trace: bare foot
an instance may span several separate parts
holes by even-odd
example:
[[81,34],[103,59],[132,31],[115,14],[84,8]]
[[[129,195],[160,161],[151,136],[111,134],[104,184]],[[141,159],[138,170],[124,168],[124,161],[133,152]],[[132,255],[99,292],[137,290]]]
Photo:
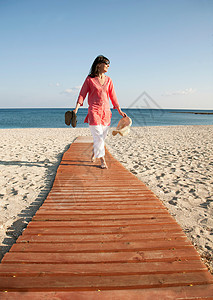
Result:
[[93,152],[91,157],[91,161],[94,162],[96,161],[96,159],[94,155],[94,152]]
[[101,157],[101,168],[104,169],[108,169],[108,167],[104,158],[103,160]]
[[108,169],[108,167],[106,163],[107,162],[102,162],[101,164],[101,168],[104,169]]

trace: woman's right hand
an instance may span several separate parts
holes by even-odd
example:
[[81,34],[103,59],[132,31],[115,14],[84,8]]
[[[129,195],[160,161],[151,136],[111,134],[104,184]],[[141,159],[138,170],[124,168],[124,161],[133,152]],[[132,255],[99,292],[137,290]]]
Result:
[[76,112],[74,113],[77,114],[78,110],[80,106],[81,105],[77,102],[75,109],[72,111]]

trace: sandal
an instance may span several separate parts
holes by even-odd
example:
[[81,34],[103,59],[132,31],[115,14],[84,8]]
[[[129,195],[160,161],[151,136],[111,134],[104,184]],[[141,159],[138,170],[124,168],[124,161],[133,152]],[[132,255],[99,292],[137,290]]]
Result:
[[74,111],[70,112],[72,113],[71,122],[72,127],[74,127],[75,128],[77,124],[77,116],[75,112]]
[[67,111],[65,114],[65,123],[68,127],[71,123],[72,115],[72,111]]

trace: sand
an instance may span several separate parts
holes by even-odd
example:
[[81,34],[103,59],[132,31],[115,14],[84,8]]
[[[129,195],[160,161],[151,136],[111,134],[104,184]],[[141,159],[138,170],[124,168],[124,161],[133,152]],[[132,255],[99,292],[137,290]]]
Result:
[[[132,127],[129,135],[125,138],[118,135],[112,137],[112,127],[106,140],[107,148],[123,165],[147,185],[162,201],[180,225],[197,250],[208,267],[213,272],[213,163],[213,126],[197,126],[190,126],[138,127]],[[0,260],[10,248],[45,199],[51,188],[57,168],[63,154],[77,136],[90,136],[89,128],[41,129],[32,129],[0,129]]]

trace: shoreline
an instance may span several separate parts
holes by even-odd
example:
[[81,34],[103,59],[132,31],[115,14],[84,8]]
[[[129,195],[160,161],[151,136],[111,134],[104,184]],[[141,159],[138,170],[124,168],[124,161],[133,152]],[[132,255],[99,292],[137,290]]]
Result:
[[[132,127],[130,133],[127,137],[116,136],[112,137],[112,126],[106,140],[106,145],[111,154],[117,159],[131,172],[146,184],[164,204],[179,224],[192,243],[197,249],[209,269],[213,272],[212,254],[213,250],[213,202],[212,179],[213,151],[212,147],[213,133],[213,125],[181,125],[177,126],[166,126]],[[80,135],[91,136],[89,128],[27,128],[25,129],[1,129],[0,153],[1,159],[0,167],[1,175],[0,184],[1,188],[0,197],[1,201],[0,210],[0,258],[6,253],[29,222],[50,191],[59,164],[63,154],[76,137]]]
[[181,113],[194,114],[209,115],[213,115],[213,111],[212,113],[204,112],[194,112],[196,111],[187,112],[173,111],[169,112],[170,113]]
[[[85,130],[89,130],[88,125],[86,122],[86,127],[78,127],[74,128],[70,125],[69,127],[38,127],[24,128],[18,127],[20,128],[0,128],[0,133],[2,129],[3,130],[41,130],[39,129],[46,130]],[[150,128],[154,128],[152,127],[158,128],[165,127],[192,127],[196,126],[200,127],[205,126],[213,126],[213,124],[198,124],[190,125],[186,124],[174,125],[170,125],[164,124],[166,125],[142,125],[144,126],[131,125],[131,129]],[[109,129],[114,129],[116,128],[114,125]],[[88,135],[92,135],[90,133],[90,131]],[[87,133],[86,134],[87,136]]]

